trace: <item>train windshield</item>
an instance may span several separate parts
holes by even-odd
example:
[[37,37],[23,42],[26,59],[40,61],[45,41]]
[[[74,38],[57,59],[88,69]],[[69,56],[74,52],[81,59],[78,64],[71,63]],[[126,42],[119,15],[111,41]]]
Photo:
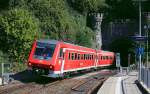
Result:
[[48,60],[52,58],[56,45],[57,44],[53,44],[45,43],[37,42],[36,49],[34,54],[34,58],[37,58],[43,60]]

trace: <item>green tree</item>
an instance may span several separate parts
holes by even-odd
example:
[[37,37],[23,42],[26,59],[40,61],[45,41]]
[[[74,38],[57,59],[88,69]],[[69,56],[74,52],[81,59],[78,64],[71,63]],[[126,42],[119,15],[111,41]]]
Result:
[[32,43],[36,36],[37,38],[38,36],[37,34],[39,30],[38,25],[38,20],[34,18],[34,17],[31,13],[26,10],[22,9],[12,9],[5,12],[1,15],[0,16],[0,43],[1,49],[7,53],[8,54],[10,54],[10,56],[15,58],[15,60],[19,62],[20,60],[22,61],[28,58],[25,57],[27,57]]
[[76,40],[77,39],[75,43],[81,45],[82,46],[91,47],[92,45],[92,38],[94,35],[90,30],[89,28],[83,27],[82,26],[83,30],[77,32],[76,36]]
[[78,11],[83,13],[92,12],[96,12],[101,8],[107,6],[105,2],[105,0],[67,0],[72,4],[70,5],[74,7],[74,9],[78,10]]
[[72,17],[69,13],[66,6],[65,0],[21,0],[17,1],[15,0],[11,0],[10,6],[13,7],[22,7],[27,9],[32,12],[35,16],[35,17],[39,19],[40,23],[41,32],[42,32],[44,36],[43,38],[50,38],[54,39],[61,40],[65,41],[68,33],[69,33],[71,37],[70,37],[74,42],[75,38],[73,34],[75,34],[75,29],[74,27],[75,23]]

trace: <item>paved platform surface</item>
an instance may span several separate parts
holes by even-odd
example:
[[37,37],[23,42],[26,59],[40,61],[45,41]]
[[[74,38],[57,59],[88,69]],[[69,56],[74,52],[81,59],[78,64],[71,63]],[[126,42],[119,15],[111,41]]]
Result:
[[109,78],[107,79],[99,90],[97,94],[142,94],[142,93],[139,89],[137,85],[136,85],[138,77],[137,74],[137,72],[130,72],[128,75],[124,74],[120,74]]

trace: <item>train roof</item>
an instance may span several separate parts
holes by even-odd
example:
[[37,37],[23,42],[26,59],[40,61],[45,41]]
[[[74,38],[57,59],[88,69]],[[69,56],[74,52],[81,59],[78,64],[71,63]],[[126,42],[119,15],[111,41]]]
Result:
[[108,53],[112,53],[114,52],[106,51],[102,50],[101,52]]
[[81,47],[89,49],[93,49],[91,48],[90,48],[78,45],[77,44],[73,44],[61,41],[56,40],[44,39],[39,39],[41,40],[37,40],[37,42],[47,43],[52,44],[57,44],[58,42],[62,42],[63,43],[72,45]]
[[42,40],[37,40],[37,42],[39,42],[51,44],[57,44],[59,42],[56,40],[50,40],[46,39],[48,40],[44,39],[40,39]]

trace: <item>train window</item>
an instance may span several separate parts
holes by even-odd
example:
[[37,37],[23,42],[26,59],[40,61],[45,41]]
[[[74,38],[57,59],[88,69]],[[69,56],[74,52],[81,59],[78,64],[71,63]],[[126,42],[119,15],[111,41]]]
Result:
[[56,45],[57,44],[51,44],[39,42],[37,42],[36,48],[34,54],[34,58],[47,60],[52,58],[53,56]]
[[111,55],[110,57],[111,61],[113,59]]
[[101,60],[103,60],[103,57],[101,55]]
[[107,61],[109,59],[107,55],[106,58]]
[[72,53],[72,60],[74,60],[74,53]]
[[63,58],[64,60],[64,56],[63,49],[60,49],[59,57]]
[[85,54],[86,56],[86,60],[88,60],[88,58],[87,54]]
[[82,54],[80,54],[80,60],[82,60]]
[[77,60],[77,53],[75,53],[75,60]]
[[82,61],[84,58],[84,54],[82,54],[81,57]]
[[61,48],[60,50],[59,57],[62,57],[63,50]]
[[71,53],[69,52],[68,60],[69,59],[70,61],[71,57]]
[[105,56],[103,56],[103,60],[105,60]]
[[80,54],[78,54],[78,60],[80,60]]
[[91,60],[91,55],[89,55],[89,59]]
[[86,55],[84,53],[84,60],[86,60]]
[[91,59],[91,54],[90,56],[90,61]]
[[86,60],[88,60],[88,54],[86,54]]

